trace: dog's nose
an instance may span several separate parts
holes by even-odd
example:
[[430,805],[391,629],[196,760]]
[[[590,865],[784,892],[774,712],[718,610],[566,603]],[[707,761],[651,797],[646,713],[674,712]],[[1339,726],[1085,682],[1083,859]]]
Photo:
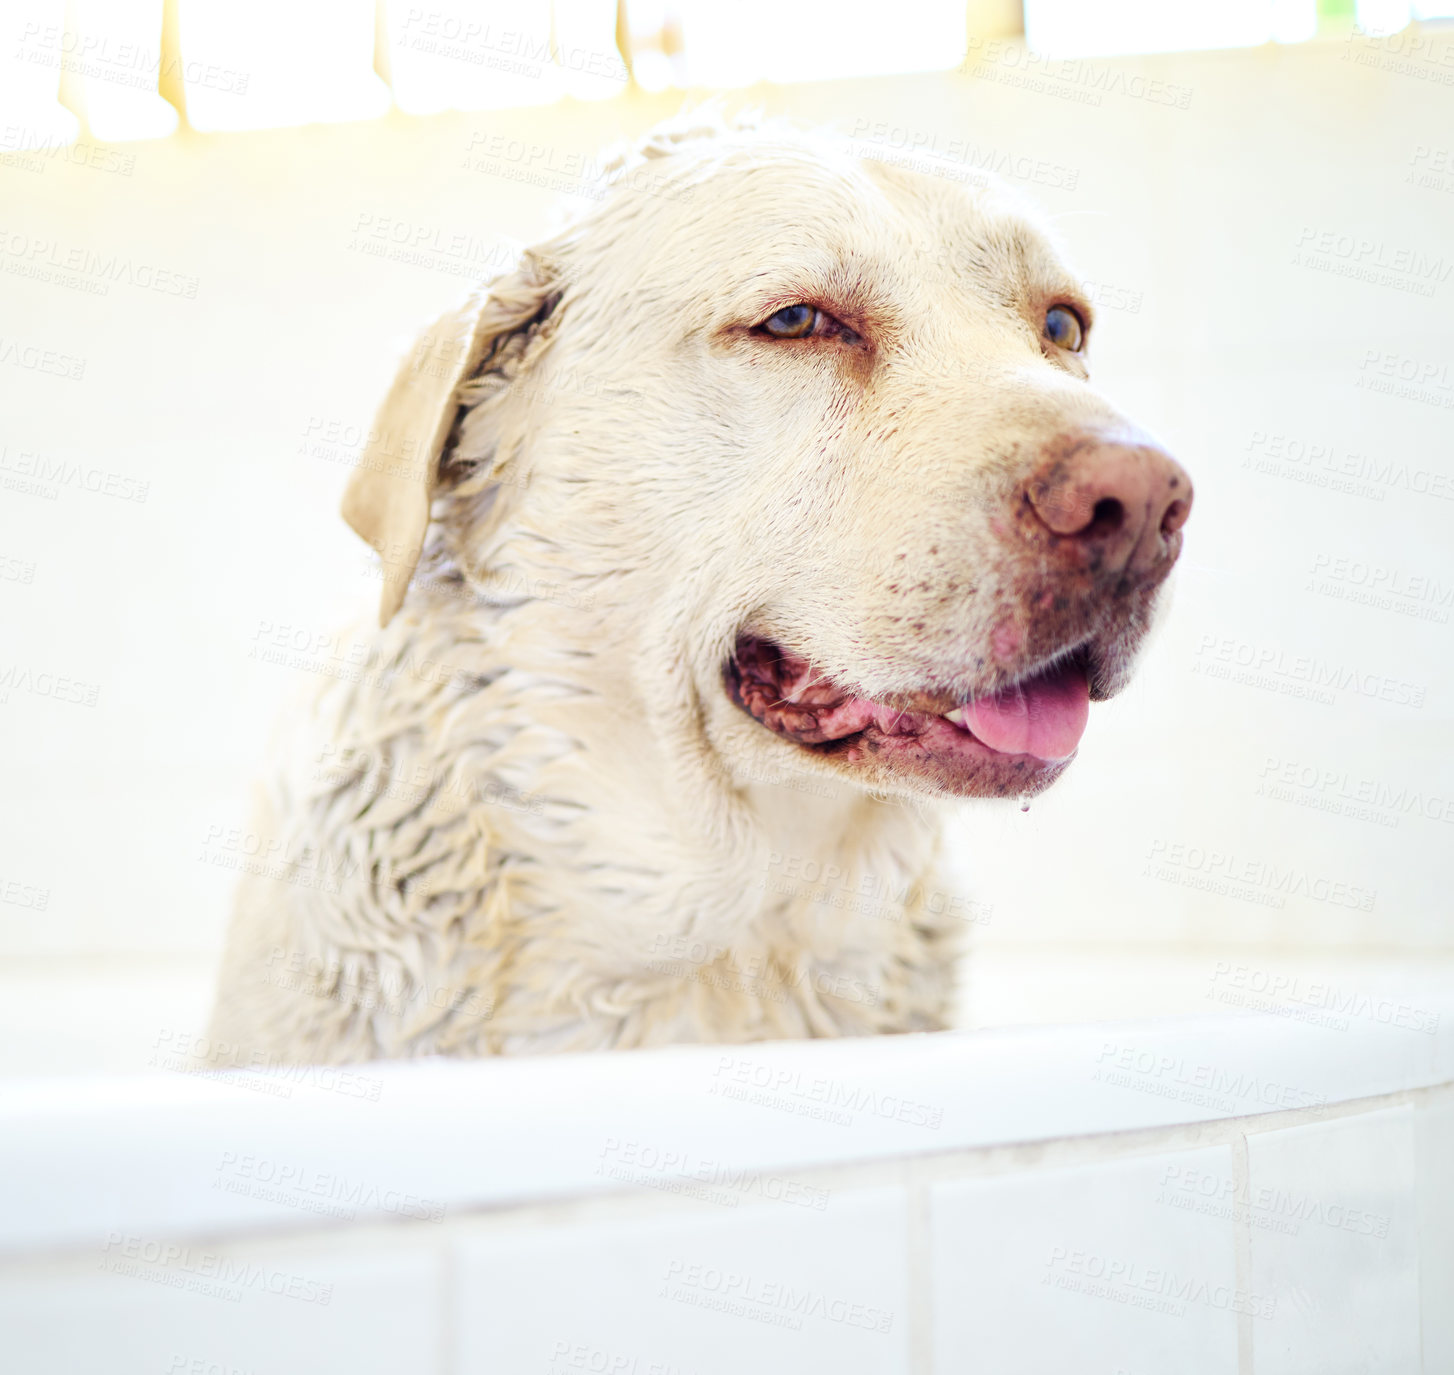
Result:
[[1190,478],[1183,468],[1156,444],[1087,433],[1060,441],[1026,484],[1025,495],[1040,525],[1076,549],[1097,572],[1145,575],[1166,571],[1180,550],[1179,532],[1189,516],[1193,496]]

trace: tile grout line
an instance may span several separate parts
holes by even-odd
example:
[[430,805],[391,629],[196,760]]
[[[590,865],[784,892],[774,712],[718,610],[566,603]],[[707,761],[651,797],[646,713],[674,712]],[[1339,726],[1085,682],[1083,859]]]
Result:
[[439,1339],[437,1367],[441,1375],[456,1375],[458,1368],[459,1335],[457,1329],[458,1280],[457,1239],[445,1237],[439,1251]]
[[908,1344],[909,1368],[913,1375],[933,1375],[934,1363],[933,1340],[933,1284],[928,1186],[921,1178],[917,1162],[907,1161],[904,1177],[907,1247],[906,1284],[908,1315]]
[[[1245,1132],[1239,1132],[1231,1142],[1234,1222],[1235,1287],[1239,1293],[1250,1296],[1252,1291],[1252,1249],[1250,1207],[1250,1166],[1248,1140]],[[1254,1375],[1254,1341],[1253,1314],[1248,1303],[1238,1304],[1237,1323],[1238,1375]]]

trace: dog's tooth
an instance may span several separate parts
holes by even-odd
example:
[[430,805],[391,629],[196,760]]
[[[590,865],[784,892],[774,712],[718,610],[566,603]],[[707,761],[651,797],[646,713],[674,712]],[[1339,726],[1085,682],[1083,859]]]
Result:
[[956,725],[963,725],[964,721],[964,708],[959,708],[944,714],[944,718]]

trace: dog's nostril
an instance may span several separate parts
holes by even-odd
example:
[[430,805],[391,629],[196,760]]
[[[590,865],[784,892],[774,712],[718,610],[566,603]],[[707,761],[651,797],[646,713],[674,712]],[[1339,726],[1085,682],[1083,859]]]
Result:
[[1152,444],[1123,442],[1092,433],[1066,436],[1050,445],[1039,468],[1031,472],[1024,492],[1041,526],[1060,538],[1052,556],[1074,563],[1078,558],[1098,576],[1118,575],[1128,569],[1137,574],[1161,574],[1175,557],[1180,543],[1172,538],[1188,520],[1193,500],[1190,480],[1168,455]]
[[1112,533],[1119,529],[1124,521],[1125,511],[1121,501],[1112,497],[1106,497],[1096,502],[1093,508],[1091,521],[1082,533],[1083,536],[1093,537]]

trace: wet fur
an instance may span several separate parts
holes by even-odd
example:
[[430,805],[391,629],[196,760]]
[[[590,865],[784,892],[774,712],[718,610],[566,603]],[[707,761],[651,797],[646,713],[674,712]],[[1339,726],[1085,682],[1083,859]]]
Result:
[[[928,1030],[947,1024],[964,907],[936,876],[940,801],[933,783],[844,765],[763,730],[724,691],[723,668],[744,625],[796,645],[837,682],[874,697],[987,690],[1103,614],[1039,554],[1004,555],[1025,468],[1060,434],[1116,416],[1077,372],[1044,356],[1033,320],[1047,298],[1078,291],[1033,213],[998,186],[976,188],[862,161],[833,140],[773,128],[737,130],[687,124],[652,135],[621,163],[620,184],[590,215],[534,249],[483,298],[477,368],[454,397],[425,551],[397,616],[364,637],[371,657],[357,681],[329,681],[293,718],[255,827],[285,858],[277,872],[243,879],[211,1029],[214,1056],[329,1062],[432,1053],[479,1054]],[[770,308],[809,296],[830,301],[863,340],[776,350],[749,331]],[[1129,611],[1101,690],[1122,682],[1150,601]],[[1008,616],[1020,630],[1017,647],[997,656],[990,631]]]

